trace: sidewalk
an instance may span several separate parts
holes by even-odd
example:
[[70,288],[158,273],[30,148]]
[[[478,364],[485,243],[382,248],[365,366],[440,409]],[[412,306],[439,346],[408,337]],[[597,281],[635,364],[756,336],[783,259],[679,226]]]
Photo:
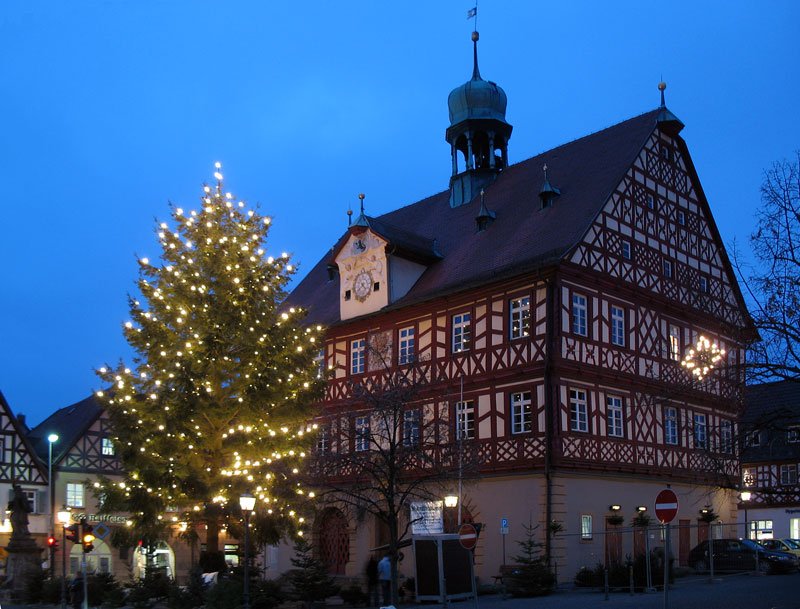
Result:
[[[789,574],[764,577],[741,575],[727,576],[717,579],[711,585],[707,576],[680,578],[669,590],[668,609],[800,609],[800,574]],[[610,593],[607,601],[603,592],[584,589],[561,589],[549,596],[530,598],[509,598],[504,600],[498,595],[479,596],[476,609],[664,609],[664,596],[661,590],[651,594],[620,592]],[[472,600],[452,604],[452,609],[474,609],[475,604]],[[417,604],[413,609],[430,609],[436,605]]]

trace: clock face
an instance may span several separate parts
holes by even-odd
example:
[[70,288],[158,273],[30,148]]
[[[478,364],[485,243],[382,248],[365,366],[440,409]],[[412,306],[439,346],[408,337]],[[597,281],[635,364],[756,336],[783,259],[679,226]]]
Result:
[[356,298],[363,302],[368,297],[372,290],[372,278],[369,272],[365,270],[361,270],[356,276],[353,283],[353,288]]

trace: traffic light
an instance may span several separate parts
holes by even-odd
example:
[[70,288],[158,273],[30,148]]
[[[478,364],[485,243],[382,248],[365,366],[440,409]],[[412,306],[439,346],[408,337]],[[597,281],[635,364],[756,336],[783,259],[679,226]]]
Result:
[[93,534],[93,526],[85,523],[85,519],[82,519],[82,536],[83,553],[89,553],[94,549],[93,542],[95,540],[95,536]]
[[76,544],[81,543],[80,536],[80,524],[74,524],[69,526],[65,527],[66,535],[66,540],[70,541]]
[[51,551],[55,551],[58,549],[59,545],[57,539],[51,534],[47,539],[47,543],[48,547]]

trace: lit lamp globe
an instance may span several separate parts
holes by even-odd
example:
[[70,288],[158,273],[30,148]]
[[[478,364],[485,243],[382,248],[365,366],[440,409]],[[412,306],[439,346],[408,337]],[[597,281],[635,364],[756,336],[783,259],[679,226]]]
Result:
[[749,491],[742,491],[740,494],[741,500],[745,502],[749,501],[751,499],[752,493]]
[[64,510],[57,512],[57,516],[58,522],[62,524],[62,525],[66,525],[69,523],[70,519],[70,512],[65,510]]
[[245,493],[240,496],[239,500],[240,506],[243,512],[252,512],[254,508],[256,499],[254,496],[249,493]]
[[452,508],[457,507],[458,503],[458,497],[453,495],[449,495],[444,497],[444,503],[445,507],[450,508]]

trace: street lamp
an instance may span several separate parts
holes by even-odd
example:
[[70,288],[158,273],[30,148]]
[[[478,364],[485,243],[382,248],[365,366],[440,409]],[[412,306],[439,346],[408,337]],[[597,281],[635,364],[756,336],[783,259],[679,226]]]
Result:
[[62,609],[66,609],[66,527],[70,520],[70,511],[63,509],[57,513],[57,517],[62,526],[62,564],[61,601]]
[[458,504],[458,497],[454,495],[449,495],[444,497],[444,503],[445,507],[450,508],[455,508]]
[[744,520],[745,538],[750,539],[748,527],[748,516],[747,507],[748,503],[752,496],[752,493],[749,491],[741,491],[740,495],[744,509]]
[[[59,440],[59,435],[52,433],[47,436],[48,444],[48,528],[52,537],[53,533],[53,510],[54,506],[53,485],[52,471],[53,451],[53,444]],[[50,577],[52,578],[54,574],[54,562],[55,552],[51,545],[49,553]]]
[[244,527],[244,576],[243,599],[243,609],[250,609],[249,588],[249,523],[250,515],[254,508],[256,499],[251,493],[243,493],[239,499],[240,506],[243,512],[245,522]]

